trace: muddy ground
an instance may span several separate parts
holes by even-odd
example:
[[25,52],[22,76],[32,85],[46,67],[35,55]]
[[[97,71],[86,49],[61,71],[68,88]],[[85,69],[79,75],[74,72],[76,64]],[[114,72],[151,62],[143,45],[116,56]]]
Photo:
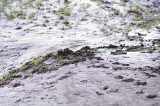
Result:
[[[43,1],[42,4],[36,1],[34,2],[32,7],[31,3],[26,4],[21,1],[8,2],[3,12],[0,10],[1,15],[0,16],[0,71],[1,75],[0,86],[0,106],[73,106],[155,106],[160,106],[160,46],[159,5],[159,0],[93,0],[76,0],[65,3],[59,0],[51,0]],[[10,9],[8,4],[12,4],[13,7]],[[17,10],[21,8],[23,12]]]

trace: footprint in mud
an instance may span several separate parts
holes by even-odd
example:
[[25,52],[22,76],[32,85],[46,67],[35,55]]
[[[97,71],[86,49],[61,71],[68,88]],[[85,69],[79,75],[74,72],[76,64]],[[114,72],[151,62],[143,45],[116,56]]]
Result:
[[144,85],[142,86],[147,85],[147,82],[143,82],[139,81],[135,84],[138,85],[139,86],[140,85]]
[[14,29],[18,30],[23,29],[21,28],[23,27],[19,26]]
[[146,98],[151,99],[153,99],[157,97],[157,95],[153,94],[154,95],[150,95],[146,96]]
[[121,81],[128,82],[133,82],[135,80],[132,78],[128,78],[130,79],[125,79]]
[[113,70],[122,70],[122,67],[113,67]]
[[85,80],[83,80],[79,82],[83,83],[87,83],[89,81]]
[[124,77],[120,75],[114,78],[122,79],[124,78]]
[[115,62],[111,64],[117,65],[121,65],[120,64],[119,62]]
[[128,64],[116,62],[111,63],[114,65],[118,65],[127,66],[131,66]]
[[155,77],[157,76],[146,72],[143,73],[147,76],[149,77],[147,78]]
[[147,66],[143,68],[143,71],[145,71],[149,70],[153,73],[159,74],[160,76],[160,72],[159,69],[160,71],[160,66],[153,67],[149,66]]

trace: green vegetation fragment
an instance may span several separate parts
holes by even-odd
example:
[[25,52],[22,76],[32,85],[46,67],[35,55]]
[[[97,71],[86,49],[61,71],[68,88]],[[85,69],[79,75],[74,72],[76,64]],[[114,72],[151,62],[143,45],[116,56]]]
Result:
[[58,12],[66,15],[66,16],[70,16],[71,14],[71,9],[66,7],[67,6],[63,7],[60,7],[58,11]]
[[28,18],[31,19],[35,17],[36,13],[34,12],[33,12],[29,14]]

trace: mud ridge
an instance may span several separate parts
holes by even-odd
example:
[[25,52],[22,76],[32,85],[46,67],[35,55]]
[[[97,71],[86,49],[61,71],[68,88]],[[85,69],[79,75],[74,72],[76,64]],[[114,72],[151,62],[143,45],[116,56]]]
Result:
[[1,80],[0,81],[0,85],[1,87],[5,85],[10,83],[10,81],[11,81],[18,78],[24,79],[30,76],[35,73],[40,74],[40,73],[44,73],[49,71],[50,72],[56,70],[60,67],[71,64],[75,64],[77,63],[86,61],[88,59],[100,59],[97,57],[95,57],[95,51],[94,51],[89,47],[87,46],[80,49],[75,52],[67,48],[62,50],[58,50],[58,52],[54,53],[50,53],[44,56],[40,56],[24,64],[22,67],[15,70],[9,72],[9,74],[3,75]]

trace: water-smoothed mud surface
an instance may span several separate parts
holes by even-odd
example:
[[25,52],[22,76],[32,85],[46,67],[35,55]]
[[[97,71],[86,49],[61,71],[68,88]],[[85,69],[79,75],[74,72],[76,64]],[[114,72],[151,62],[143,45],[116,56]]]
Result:
[[[96,0],[77,0],[71,1],[65,5],[63,1],[57,0],[48,0],[42,2],[42,4],[36,2],[31,6],[26,8],[22,1],[16,1],[10,2],[14,8],[21,6],[22,8],[23,14],[16,11],[12,12],[15,14],[9,14],[12,9],[5,8],[6,12],[0,10],[1,14],[0,19],[0,73],[3,74],[0,83],[0,105],[3,106],[38,106],[36,105],[44,106],[76,106],[74,105],[90,106],[160,106],[160,85],[159,81],[160,77],[160,45],[159,6],[160,2],[157,0],[104,0],[100,1]],[[10,19],[13,15],[15,15],[14,19]],[[33,12],[35,14],[29,14]]]

